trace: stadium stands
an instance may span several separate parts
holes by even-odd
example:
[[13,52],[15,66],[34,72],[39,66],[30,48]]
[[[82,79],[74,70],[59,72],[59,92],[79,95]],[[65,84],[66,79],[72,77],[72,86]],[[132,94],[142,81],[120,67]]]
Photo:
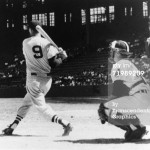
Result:
[[[110,83],[111,81],[109,77],[109,73],[108,58],[108,52],[106,48],[97,49],[97,51],[88,52],[84,53],[84,51],[80,48],[76,48],[76,50],[70,50],[72,49],[67,50],[69,55],[69,57],[67,61],[59,67],[52,70],[53,81],[53,85],[56,86],[60,87],[65,86],[91,86],[106,85]],[[22,56],[19,56],[15,55],[12,61],[8,63],[9,62],[4,62],[4,66],[1,70],[0,79],[0,87],[14,86],[19,87],[24,87],[25,85],[25,77],[26,73],[25,68],[25,62]],[[150,75],[150,61],[146,56],[144,53],[139,55],[141,56],[135,54],[136,58],[137,59],[133,59],[133,62],[140,67],[141,70],[144,70],[144,76],[147,80],[149,83]]]
[[[92,52],[85,54],[82,53],[74,56],[75,57],[68,57],[71,59],[69,59],[61,66],[57,68],[52,71],[54,85],[57,86],[79,86],[94,85],[107,84],[107,52],[104,51],[103,53],[97,52]],[[1,86],[16,86],[24,86],[25,80],[25,63],[23,59],[16,56],[15,56],[13,61],[9,64],[5,62],[3,75],[1,78],[0,83],[1,81]]]

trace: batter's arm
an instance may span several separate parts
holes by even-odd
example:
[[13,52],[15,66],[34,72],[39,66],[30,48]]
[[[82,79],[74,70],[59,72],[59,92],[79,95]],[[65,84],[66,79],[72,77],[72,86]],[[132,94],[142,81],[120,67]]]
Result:
[[60,57],[59,59],[57,55],[53,57],[49,59],[48,59],[50,67],[52,68],[56,68],[58,66],[62,64],[62,59]]
[[67,57],[67,55],[65,51],[61,48],[60,47],[58,52],[58,49],[51,45],[50,46],[48,49],[48,55],[47,53],[49,64],[51,67],[52,68],[54,68],[62,64],[62,63]]

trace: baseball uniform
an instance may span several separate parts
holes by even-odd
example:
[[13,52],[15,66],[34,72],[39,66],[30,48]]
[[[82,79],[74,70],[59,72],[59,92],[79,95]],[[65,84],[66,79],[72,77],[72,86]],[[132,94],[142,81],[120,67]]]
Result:
[[[146,111],[147,109],[150,105],[150,88],[148,84],[147,84],[142,76],[142,72],[138,70],[136,66],[130,61],[127,59],[122,59],[115,64],[114,64],[112,69],[111,72],[111,77],[113,82],[118,81],[122,81],[124,85],[125,85],[128,87],[129,91],[129,95],[117,98],[105,103],[105,106],[113,110],[115,110],[120,112],[123,114],[134,114],[138,115],[144,112],[147,116]],[[122,92],[120,88],[118,91],[118,92]]]
[[18,115],[24,118],[29,109],[32,104],[33,103],[39,111],[41,111],[45,116],[50,117],[54,116],[55,113],[54,112],[51,108],[51,107],[46,104],[45,101],[45,96],[51,87],[52,79],[52,78],[49,74],[51,70],[51,68],[48,62],[48,59],[54,56],[58,53],[58,50],[52,46],[50,46],[50,43],[45,39],[39,36],[35,36],[37,37],[32,37],[24,40],[23,43],[23,53],[25,57],[27,70],[26,69],[27,75],[26,88],[28,93],[27,93],[25,97],[24,96],[23,104],[18,111]]
[[[63,136],[70,135],[68,134],[72,131],[72,127],[71,124],[67,121],[59,117],[53,110],[50,105],[47,105],[45,101],[45,96],[50,89],[51,87],[52,82],[51,71],[51,66],[53,65],[49,64],[54,62],[53,61],[57,60],[57,55],[61,53],[62,57],[64,52],[65,56],[67,54],[63,50],[59,53],[58,49],[51,45],[49,41],[44,38],[43,39],[39,33],[35,30],[35,28],[37,24],[36,21],[34,24],[34,21],[31,25],[32,30],[28,30],[32,36],[28,38],[23,41],[23,53],[25,57],[26,65],[26,71],[27,75],[26,80],[26,87],[27,93],[24,98],[22,104],[18,110],[16,118],[14,122],[7,128],[2,131],[6,135],[11,135],[13,131],[17,126],[21,120],[25,117],[29,110],[32,105],[33,105],[46,117],[49,121],[57,123],[63,126],[64,130]],[[59,61],[61,58],[58,57]]]

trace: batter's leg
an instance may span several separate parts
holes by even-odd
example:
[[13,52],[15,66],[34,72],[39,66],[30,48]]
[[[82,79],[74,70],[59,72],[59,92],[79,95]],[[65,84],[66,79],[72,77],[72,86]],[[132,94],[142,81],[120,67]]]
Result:
[[32,105],[32,103],[31,99],[30,94],[27,93],[24,98],[23,101],[23,102],[19,109],[18,110],[17,115],[15,119],[12,124],[9,125],[8,128],[4,129],[2,132],[6,135],[11,135],[16,127],[17,127],[21,120],[25,117],[29,110]]
[[35,97],[33,96],[32,95],[32,100],[35,106],[39,111],[40,112],[44,115],[43,116],[49,120],[54,123],[57,123],[63,126],[64,130],[63,136],[69,135],[70,131],[72,131],[72,127],[70,123],[69,122],[69,121],[63,119],[57,115],[55,111],[54,111],[50,105],[46,104],[45,99],[45,97],[43,93],[39,93],[41,94],[37,94],[39,95]]

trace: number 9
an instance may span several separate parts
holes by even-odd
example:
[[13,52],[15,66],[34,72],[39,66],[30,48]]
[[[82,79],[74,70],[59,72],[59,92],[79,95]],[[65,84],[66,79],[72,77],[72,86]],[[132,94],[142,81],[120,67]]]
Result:
[[42,58],[43,56],[43,54],[41,46],[37,45],[36,45],[32,47],[32,51],[34,52],[34,58],[39,59],[37,58]]

